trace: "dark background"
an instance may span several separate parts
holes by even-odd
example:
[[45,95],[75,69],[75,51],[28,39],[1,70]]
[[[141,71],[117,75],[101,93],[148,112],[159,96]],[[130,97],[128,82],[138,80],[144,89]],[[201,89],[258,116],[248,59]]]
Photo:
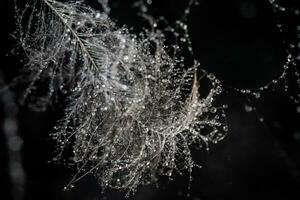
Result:
[[[245,97],[230,90],[226,90],[222,101],[230,106],[227,111],[229,127],[229,134],[223,141],[210,147],[210,151],[201,150],[194,153],[194,159],[202,165],[202,169],[194,169],[190,192],[188,190],[188,176],[175,176],[173,181],[165,181],[163,177],[159,187],[151,186],[140,188],[134,198],[146,200],[155,199],[190,199],[194,200],[241,199],[300,199],[300,107],[296,105],[289,99],[289,95],[293,94],[293,88],[286,93],[281,89],[283,85],[279,84],[275,91],[265,92],[262,98],[249,103]],[[296,30],[300,24],[299,15],[293,14],[274,14],[267,0],[200,0],[199,6],[193,8],[189,18],[190,34],[196,58],[201,62],[203,68],[219,77],[227,85],[242,88],[255,88],[265,84],[281,74],[286,54],[286,50],[290,42],[295,41],[296,49],[299,53],[299,34]],[[25,106],[19,108],[18,114],[19,128],[19,134],[23,140],[23,146],[21,151],[26,178],[24,188],[26,200],[42,199],[47,200],[63,200],[123,199],[122,194],[116,191],[108,191],[105,196],[100,195],[101,191],[93,177],[87,177],[80,181],[72,191],[63,191],[64,186],[68,183],[74,171],[63,165],[52,164],[47,162],[53,157],[54,142],[49,139],[49,134],[62,111],[62,106],[54,105],[45,112],[33,112]],[[9,53],[17,42],[9,35],[14,32],[13,0],[6,0],[1,2],[1,34],[1,58],[0,69],[2,76],[7,84],[20,73],[21,65],[19,61],[19,57]],[[131,6],[133,1],[112,0],[112,15],[120,25],[125,24],[129,26],[138,27],[142,25]],[[180,18],[187,1],[161,0],[153,0],[152,13],[157,16],[162,15],[171,21]],[[0,139],[0,174],[1,188],[0,199],[11,199],[11,184],[8,171],[8,159],[5,138],[1,130]],[[245,105],[254,104],[258,112],[245,112]],[[286,2],[287,7],[300,11],[295,1]],[[283,23],[283,33],[278,32],[277,21]],[[0,113],[0,123],[3,124],[4,114]],[[293,81],[289,81],[291,89],[296,85]],[[12,92],[17,98],[19,94],[17,90]],[[263,117],[264,122],[258,121]]]

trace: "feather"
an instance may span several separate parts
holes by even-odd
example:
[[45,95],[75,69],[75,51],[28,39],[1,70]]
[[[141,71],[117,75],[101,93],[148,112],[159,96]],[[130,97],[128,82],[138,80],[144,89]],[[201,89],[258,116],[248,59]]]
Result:
[[[70,145],[73,151],[71,157],[78,170],[66,188],[70,188],[79,180],[87,174],[93,174],[99,182],[103,188],[118,188],[130,192],[134,192],[138,186],[155,182],[159,176],[164,175],[171,176],[174,171],[180,172],[187,169],[190,173],[195,165],[192,158],[190,147],[194,144],[198,146],[207,145],[211,142],[217,142],[223,138],[227,132],[224,112],[222,106],[217,108],[214,101],[221,91],[220,80],[200,69],[196,59],[190,67],[178,48],[187,49],[189,39],[186,26],[182,21],[177,22],[174,28],[167,26],[163,29],[156,28],[159,21],[154,21],[150,28],[137,35],[131,32],[125,27],[119,28],[109,17],[109,8],[106,1],[101,1],[105,5],[102,12],[95,10],[81,2],[60,2],[52,0],[34,0],[34,4],[27,4],[24,9],[17,9],[18,37],[27,59],[25,70],[28,75],[29,84],[23,97],[30,100],[27,96],[33,96],[35,100],[32,104],[44,109],[59,95],[65,95],[68,101],[63,117],[59,122],[53,137],[58,142],[58,155],[55,159],[61,159]],[[199,80],[196,75],[201,73],[201,78],[209,81],[212,86],[208,94],[200,98],[199,91]],[[171,34],[176,42],[172,45],[166,45],[168,39],[167,34]]]

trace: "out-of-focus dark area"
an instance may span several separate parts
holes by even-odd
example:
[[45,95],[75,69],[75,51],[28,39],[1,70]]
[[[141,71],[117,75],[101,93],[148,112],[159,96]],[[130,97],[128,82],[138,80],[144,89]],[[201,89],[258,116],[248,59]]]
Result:
[[[297,84],[292,81],[287,81],[291,88],[286,94],[281,88],[280,84],[272,90],[264,93],[260,99],[248,99],[244,96],[228,89],[222,97],[223,102],[229,106],[227,110],[229,129],[229,133],[225,139],[216,145],[211,145],[209,151],[203,150],[194,151],[193,157],[203,168],[193,170],[193,180],[190,184],[191,188],[188,192],[188,173],[183,176],[174,176],[173,182],[162,179],[160,184],[140,188],[134,197],[128,198],[137,200],[180,199],[202,200],[265,199],[300,199],[300,106],[295,105],[289,98]],[[286,55],[285,51],[290,41],[294,41],[295,48],[300,52],[300,7],[296,4],[298,0],[284,2],[286,7],[295,9],[293,14],[274,14],[268,0],[199,0],[199,5],[192,8],[188,21],[192,43],[196,57],[201,63],[201,67],[214,74],[227,85],[239,88],[255,88],[265,84],[281,74]],[[1,131],[0,138],[0,175],[1,187],[0,199],[7,200],[12,199],[14,193],[24,191],[24,199],[29,200],[41,199],[46,200],[66,200],[125,199],[124,194],[116,191],[109,191],[103,196],[99,187],[93,177],[89,176],[82,179],[72,191],[62,191],[72,176],[75,170],[62,164],[47,163],[52,158],[55,147],[49,135],[63,111],[63,107],[57,104],[52,106],[45,112],[35,112],[24,106],[15,107],[14,103],[20,94],[19,90],[12,90],[9,95],[1,93],[0,116]],[[19,56],[11,52],[18,41],[11,35],[14,30],[14,9],[12,0],[6,0],[1,3],[1,32],[3,33],[1,43],[0,86],[11,81],[20,74],[21,65]],[[143,20],[139,19],[132,5],[134,1],[122,0],[111,0],[112,15],[120,26],[126,24],[130,27],[142,27]],[[151,13],[155,16],[164,16],[171,22],[179,18],[184,11],[188,0],[152,0]],[[18,171],[12,175],[17,180],[24,181],[24,187],[14,190],[12,184],[9,159],[22,160],[24,174]],[[17,121],[18,129],[8,129],[17,133],[18,137],[8,143],[3,130],[7,130],[7,118]],[[19,145],[22,149],[14,148],[10,150],[19,151],[20,155],[16,154],[14,158],[9,158],[9,145]],[[257,112],[249,112],[249,106],[257,107]],[[277,20],[282,24],[282,33],[278,31]],[[17,171],[19,166],[13,166]]]

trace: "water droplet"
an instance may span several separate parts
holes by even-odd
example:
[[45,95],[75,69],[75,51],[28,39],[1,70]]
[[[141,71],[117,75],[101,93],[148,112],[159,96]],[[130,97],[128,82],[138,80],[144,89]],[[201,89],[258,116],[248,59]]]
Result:
[[101,15],[99,14],[101,13],[97,13],[95,17],[97,19],[99,19]]
[[299,113],[300,115],[300,106],[297,106],[297,110],[296,108],[297,113]]
[[127,56],[124,56],[123,60],[127,62],[129,60],[129,56],[125,55]]
[[253,111],[253,107],[249,105],[245,104],[245,110],[246,112],[250,112]]
[[228,130],[228,126],[223,126],[223,130],[227,132]]
[[213,107],[210,109],[211,113],[216,113],[217,109],[214,107]]
[[259,120],[260,122],[264,122],[264,118],[262,117],[260,117]]

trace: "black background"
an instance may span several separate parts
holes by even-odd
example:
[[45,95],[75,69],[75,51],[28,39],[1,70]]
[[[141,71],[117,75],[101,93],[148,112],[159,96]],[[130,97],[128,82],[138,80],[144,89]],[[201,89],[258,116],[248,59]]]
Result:
[[[197,200],[234,199],[300,199],[300,116],[297,112],[298,107],[289,100],[289,93],[284,93],[280,88],[274,92],[266,92],[261,99],[253,102],[256,106],[258,112],[245,112],[246,98],[232,91],[227,91],[222,100],[229,105],[228,112],[229,134],[225,139],[216,145],[212,145],[209,152],[202,150],[194,152],[194,159],[202,165],[202,169],[195,169],[193,173],[194,179],[191,184],[191,189],[188,193],[188,176],[175,176],[173,181],[165,181],[163,177],[159,187],[151,186],[140,188],[135,196],[130,198],[147,200],[154,199],[188,199]],[[281,74],[285,58],[285,50],[287,45],[282,42],[294,41],[297,36],[293,31],[300,22],[295,15],[291,17],[274,14],[267,0],[200,0],[199,6],[193,8],[189,17],[190,34],[196,58],[201,62],[201,66],[208,71],[215,73],[225,84],[240,88],[254,88],[264,84]],[[25,107],[20,107],[18,115],[19,125],[19,133],[24,142],[22,150],[23,164],[26,175],[25,194],[25,200],[45,199],[62,200],[124,199],[123,194],[116,191],[108,191],[106,197],[100,196],[101,191],[93,177],[87,177],[80,181],[72,191],[63,191],[64,186],[68,183],[74,171],[65,166],[48,163],[51,159],[54,148],[54,142],[49,139],[49,134],[62,111],[62,106],[55,105],[45,112],[34,112]],[[14,31],[13,0],[6,0],[1,2],[1,33],[5,35],[1,37],[1,72],[7,84],[20,73],[21,65],[18,57],[9,53],[17,42],[9,35]],[[119,25],[126,24],[130,27],[138,27],[142,25],[131,5],[133,1],[112,0],[112,15]],[[157,16],[162,15],[171,21],[180,17],[186,5],[187,1],[161,0],[153,0],[152,13]],[[8,174],[6,145],[2,132],[0,136],[1,188],[0,199],[10,199],[11,188]],[[277,20],[285,25],[282,34],[277,30]],[[294,1],[290,1],[290,6],[297,9]],[[260,117],[264,117],[264,122],[259,122]],[[3,115],[1,114],[1,123],[3,122]],[[15,92],[17,98],[19,92]]]

